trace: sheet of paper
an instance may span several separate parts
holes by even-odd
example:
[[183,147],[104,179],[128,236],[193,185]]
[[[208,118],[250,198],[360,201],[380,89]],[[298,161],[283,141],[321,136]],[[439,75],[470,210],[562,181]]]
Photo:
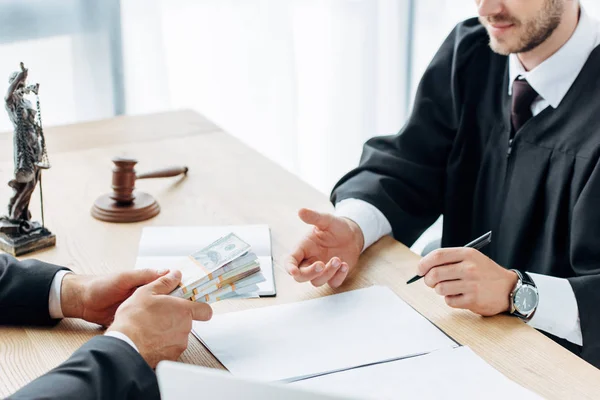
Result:
[[525,399],[542,399],[538,395],[512,381],[489,365],[468,347],[459,347],[452,349],[443,349],[422,356],[363,367],[295,382],[290,385],[313,391],[365,399],[397,399],[401,398],[412,399],[484,399],[488,400]]
[[290,381],[369,364],[427,353],[438,349],[454,347],[456,343],[386,287],[375,286],[368,288],[301,302],[217,315],[209,322],[194,322],[193,332],[233,375],[265,381]]
[[271,253],[271,241],[270,230],[267,225],[251,225],[239,226],[168,227],[147,227],[143,229],[135,268],[168,268],[180,264],[182,259],[222,237],[232,232],[251,245],[252,251],[257,254],[265,281],[258,284],[259,290],[257,294],[263,296],[275,295],[276,291]]

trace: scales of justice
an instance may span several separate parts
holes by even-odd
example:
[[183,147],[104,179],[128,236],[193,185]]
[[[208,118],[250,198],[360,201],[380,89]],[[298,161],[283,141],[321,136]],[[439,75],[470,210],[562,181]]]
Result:
[[[20,62],[20,70],[11,74],[8,80],[9,86],[5,96],[5,107],[14,126],[13,138],[14,170],[14,177],[7,183],[13,190],[13,194],[8,203],[7,216],[0,212],[0,249],[15,256],[21,255],[55,245],[57,239],[44,225],[42,178],[42,171],[50,168],[42,125],[39,97],[39,84],[27,85],[28,69]],[[42,222],[33,221],[29,207],[31,197],[39,182],[39,187]],[[33,93],[37,99],[35,106],[25,97]]]

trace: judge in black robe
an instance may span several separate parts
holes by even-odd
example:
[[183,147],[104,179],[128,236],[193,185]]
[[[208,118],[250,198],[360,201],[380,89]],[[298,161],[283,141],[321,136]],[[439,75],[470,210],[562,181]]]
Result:
[[568,279],[576,297],[584,347],[553,338],[594,365],[600,368],[600,191],[600,47],[594,50],[558,108],[548,107],[527,122],[516,134],[509,151],[511,132],[511,98],[508,94],[508,59],[490,50],[488,33],[476,18],[458,25],[446,40],[423,76],[409,121],[398,135],[373,138],[366,143],[359,167],[347,174],[334,188],[331,199],[334,204],[346,199],[364,200],[378,208],[391,224],[394,238],[408,245],[412,244],[440,215],[444,216],[442,247],[459,247],[488,231],[493,231],[493,242],[481,251],[501,266]]

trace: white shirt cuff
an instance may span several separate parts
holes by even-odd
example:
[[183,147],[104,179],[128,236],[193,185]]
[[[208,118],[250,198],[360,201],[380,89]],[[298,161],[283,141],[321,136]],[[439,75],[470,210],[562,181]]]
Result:
[[583,342],[577,303],[574,292],[568,280],[563,278],[558,278],[546,275],[529,273],[537,287],[539,295],[539,303],[534,315],[527,323],[534,328],[544,331],[578,345],[582,346]]
[[105,336],[108,336],[116,338],[121,340],[127,343],[139,353],[139,351],[137,347],[131,339],[126,335],[118,331],[110,331],[105,333]]
[[392,229],[390,223],[381,211],[371,204],[365,201],[357,199],[345,199],[335,205],[335,215],[339,217],[344,217],[350,219],[356,223],[362,231],[364,238],[364,242],[363,251],[381,238],[392,233]]
[[71,271],[65,270],[60,270],[55,275],[51,284],[49,295],[49,314],[52,319],[59,319],[64,318],[61,305],[61,292],[62,282],[65,275],[72,273]]

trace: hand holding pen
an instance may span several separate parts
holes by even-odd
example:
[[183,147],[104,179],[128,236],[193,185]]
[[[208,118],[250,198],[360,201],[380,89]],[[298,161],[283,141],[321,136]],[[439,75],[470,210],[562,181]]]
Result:
[[450,307],[465,309],[484,316],[496,315],[510,310],[510,294],[517,283],[517,274],[499,265],[491,259],[476,249],[488,243],[490,239],[487,234],[464,247],[438,249],[421,259],[418,266],[418,276],[424,278],[424,282],[428,287],[433,288],[438,295],[444,296],[444,300]]
[[[478,250],[482,248],[488,244],[491,243],[492,233],[490,230],[489,232],[474,240],[465,245],[464,247],[471,248]],[[408,281],[407,280],[407,284],[410,284],[419,280],[424,277],[420,275],[416,275]]]

